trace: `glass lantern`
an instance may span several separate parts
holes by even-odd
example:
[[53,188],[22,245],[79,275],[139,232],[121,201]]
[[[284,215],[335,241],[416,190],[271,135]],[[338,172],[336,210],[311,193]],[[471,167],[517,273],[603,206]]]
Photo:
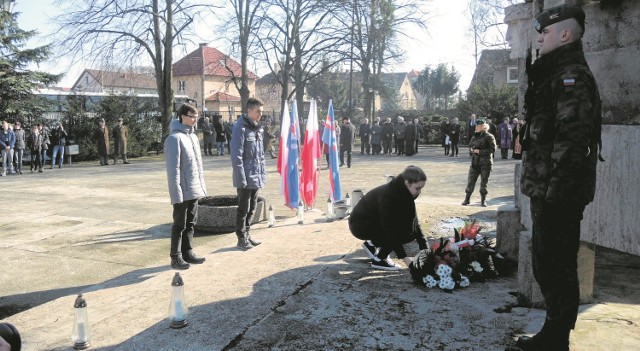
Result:
[[87,308],[87,304],[81,293],[76,298],[74,305],[74,313],[75,311],[74,323],[71,338],[74,344],[74,349],[78,350],[82,350],[86,349],[90,347],[90,328],[88,318]]
[[275,224],[275,217],[274,212],[272,206],[269,206],[268,213],[268,227],[273,227]]
[[171,321],[171,328],[177,329],[185,327],[187,324],[186,318],[188,313],[188,308],[185,302],[184,295],[184,283],[182,278],[177,271],[174,276],[171,284],[172,288],[172,293],[171,300],[169,308],[169,317]]

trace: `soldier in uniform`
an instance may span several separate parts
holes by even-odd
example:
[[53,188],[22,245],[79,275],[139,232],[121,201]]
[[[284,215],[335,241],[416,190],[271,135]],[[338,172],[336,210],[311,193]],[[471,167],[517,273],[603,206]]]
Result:
[[477,119],[476,124],[475,131],[469,144],[469,149],[471,157],[471,164],[468,175],[468,183],[465,190],[466,196],[462,204],[464,206],[469,205],[471,195],[473,192],[479,175],[481,178],[480,192],[481,196],[481,206],[486,207],[487,184],[492,169],[493,161],[492,156],[496,148],[496,143],[495,138],[492,134],[488,133],[489,126],[483,119]]
[[577,268],[577,257],[580,235],[580,224],[585,206],[593,200],[595,191],[596,165],[599,158],[601,119],[601,104],[597,86],[585,59],[581,40],[585,27],[585,14],[579,6],[562,5],[545,10],[536,17],[535,28],[540,34],[537,39],[539,45],[538,58],[528,70],[530,84],[525,97],[527,110],[524,136],[523,173],[521,179],[522,192],[531,198],[532,232],[532,265],[535,278],[540,286],[546,306],[546,318],[541,331],[531,337],[523,336],[518,339],[517,345],[524,350],[569,350],[569,336],[576,323],[579,301],[579,290]]

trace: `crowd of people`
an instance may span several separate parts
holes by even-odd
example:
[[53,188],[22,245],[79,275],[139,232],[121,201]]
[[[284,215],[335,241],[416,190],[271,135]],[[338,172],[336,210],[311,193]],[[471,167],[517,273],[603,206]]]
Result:
[[[0,147],[2,151],[2,170],[0,176],[15,175],[22,175],[24,163],[30,163],[30,173],[42,173],[49,160],[49,168],[52,169],[56,166],[61,169],[64,165],[65,155],[70,156],[67,148],[70,144],[68,132],[61,122],[56,122],[52,128],[43,123],[34,124],[30,130],[25,130],[21,119],[12,124],[7,121],[3,121],[0,133]],[[101,165],[105,166],[109,164],[108,160],[111,154],[113,158],[113,164],[117,163],[118,159],[122,159],[123,164],[129,164],[127,156],[127,139],[129,135],[128,128],[121,117],[110,132],[103,118],[97,120],[97,125],[93,132],[92,137],[95,142],[99,159]],[[111,141],[113,141],[113,153],[111,153]],[[28,153],[29,160],[24,159]]]

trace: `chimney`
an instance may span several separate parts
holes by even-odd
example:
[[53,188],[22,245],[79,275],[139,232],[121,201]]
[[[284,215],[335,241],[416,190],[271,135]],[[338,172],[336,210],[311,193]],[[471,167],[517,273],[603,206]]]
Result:
[[207,43],[200,43],[199,46],[200,48],[205,47],[209,44]]

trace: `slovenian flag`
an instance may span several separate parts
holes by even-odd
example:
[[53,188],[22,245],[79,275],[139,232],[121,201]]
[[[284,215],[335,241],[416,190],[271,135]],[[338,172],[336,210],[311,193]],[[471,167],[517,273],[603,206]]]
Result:
[[309,111],[306,127],[302,153],[301,157],[302,161],[301,192],[304,203],[309,207],[313,207],[317,195],[318,177],[318,160],[321,156],[317,110],[316,102],[313,98],[310,102]]
[[329,155],[329,184],[330,188],[329,191],[332,201],[337,201],[342,199],[339,169],[338,164],[338,152],[336,136],[334,111],[332,101],[330,100],[325,126],[322,138],[323,143],[327,144]]

